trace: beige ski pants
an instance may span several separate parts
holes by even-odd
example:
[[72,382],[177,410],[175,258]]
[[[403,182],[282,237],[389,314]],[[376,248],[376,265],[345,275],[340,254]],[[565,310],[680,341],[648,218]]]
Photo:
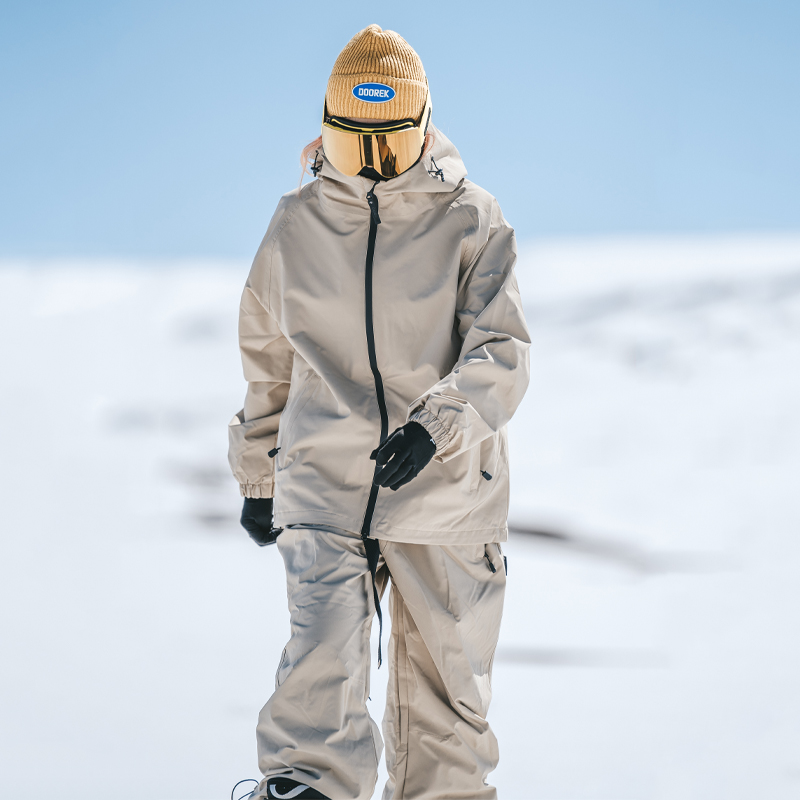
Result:
[[[388,651],[389,684],[383,725],[389,778],[383,794],[384,800],[491,800],[497,793],[485,780],[498,763],[497,741],[486,720],[491,694],[491,669],[500,627],[506,576],[499,544],[449,546],[382,542],[377,582],[381,591],[391,577],[390,599],[391,629]],[[285,564],[292,632],[277,671],[275,692],[260,713],[257,731],[259,766],[265,777],[258,798],[266,794],[266,778],[282,775],[307,784],[333,800],[368,800],[373,796],[382,746],[380,732],[368,712],[371,625],[375,611],[371,580],[362,540],[356,535],[330,526],[288,526],[277,540]]]

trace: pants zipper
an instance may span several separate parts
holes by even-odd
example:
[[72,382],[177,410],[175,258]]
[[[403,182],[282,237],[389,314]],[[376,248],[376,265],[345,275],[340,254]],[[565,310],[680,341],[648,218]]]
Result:
[[[388,437],[388,418],[382,377],[378,367],[375,346],[373,320],[373,266],[377,229],[380,222],[378,200],[374,193],[378,180],[367,193],[366,197],[370,210],[370,222],[365,269],[365,301],[366,333],[370,366],[373,376],[381,423],[380,444]],[[380,486],[374,483],[370,486],[370,492],[361,530],[361,536],[364,543],[372,581],[373,594],[379,626],[378,667],[382,662],[381,642],[382,638],[382,615],[379,595],[376,583],[376,573],[380,552],[379,541],[370,537],[370,528]]]

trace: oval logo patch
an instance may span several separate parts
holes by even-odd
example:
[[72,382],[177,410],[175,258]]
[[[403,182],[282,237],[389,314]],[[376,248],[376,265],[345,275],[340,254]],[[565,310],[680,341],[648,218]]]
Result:
[[360,100],[371,103],[381,103],[391,101],[395,96],[396,92],[392,87],[378,83],[363,83],[354,87],[352,91],[354,97]]

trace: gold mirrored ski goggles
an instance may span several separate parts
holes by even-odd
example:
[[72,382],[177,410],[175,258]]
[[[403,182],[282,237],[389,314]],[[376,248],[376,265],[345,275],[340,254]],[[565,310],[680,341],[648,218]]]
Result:
[[365,167],[371,167],[386,179],[393,178],[409,169],[420,159],[432,110],[429,93],[423,111],[418,120],[409,119],[377,123],[358,123],[348,119],[329,115],[326,103],[322,126],[322,145],[326,158],[344,175],[355,176]]

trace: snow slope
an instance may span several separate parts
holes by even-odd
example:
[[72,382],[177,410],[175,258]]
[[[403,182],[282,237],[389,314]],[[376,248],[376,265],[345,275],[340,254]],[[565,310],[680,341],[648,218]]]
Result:
[[[513,475],[508,594],[491,717],[501,743],[501,765],[493,777],[503,800],[783,800],[800,796],[800,372],[800,237],[764,239],[643,239],[551,242],[524,248],[518,273],[533,337],[531,389],[510,428]],[[32,798],[46,791],[63,800],[209,800],[228,797],[233,782],[256,773],[253,730],[258,709],[268,696],[288,627],[282,567],[276,551],[256,549],[236,524],[240,501],[225,461],[227,423],[244,395],[235,339],[236,311],[247,265],[66,263],[0,265],[0,487],[1,739],[0,797]],[[373,673],[373,713],[380,717],[385,669]]]

